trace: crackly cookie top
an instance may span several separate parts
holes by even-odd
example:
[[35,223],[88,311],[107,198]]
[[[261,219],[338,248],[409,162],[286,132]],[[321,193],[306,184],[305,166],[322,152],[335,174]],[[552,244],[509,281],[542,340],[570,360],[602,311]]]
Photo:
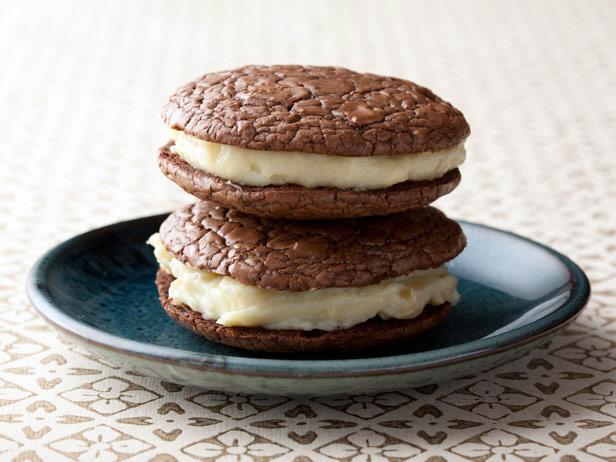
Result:
[[406,80],[366,73],[359,73],[344,68],[290,65],[247,66],[236,69],[205,74],[181,87],[173,94],[163,110],[163,120],[170,127],[207,141],[260,150],[294,151],[347,156],[360,156],[406,154],[443,149],[456,145],[468,136],[470,129],[461,112],[426,88]]
[[426,208],[387,216],[340,220],[296,221],[258,217],[225,208],[213,202],[201,201],[172,213],[161,225],[160,234],[166,249],[182,262],[196,268],[231,277],[244,284],[278,290],[301,291],[332,287],[355,287],[378,283],[382,280],[405,275],[413,271],[437,267],[454,258],[464,248],[466,241],[459,225],[434,208]]

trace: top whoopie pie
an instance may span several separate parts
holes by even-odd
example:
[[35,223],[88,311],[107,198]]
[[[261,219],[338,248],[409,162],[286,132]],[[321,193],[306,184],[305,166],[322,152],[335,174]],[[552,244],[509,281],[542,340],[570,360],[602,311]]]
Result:
[[173,94],[163,110],[163,120],[170,127],[172,140],[160,149],[159,164],[162,171],[186,191],[201,199],[211,200],[249,214],[292,219],[339,218],[389,214],[425,206],[454,189],[461,179],[457,168],[465,159],[464,141],[471,131],[461,112],[426,88],[409,81],[396,78],[356,72],[338,67],[276,65],[272,66],[247,66],[232,70],[206,74],[180,88]]

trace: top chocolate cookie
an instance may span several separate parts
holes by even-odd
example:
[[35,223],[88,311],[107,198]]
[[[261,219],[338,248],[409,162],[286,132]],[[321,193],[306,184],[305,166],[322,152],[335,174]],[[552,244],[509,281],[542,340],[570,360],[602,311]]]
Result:
[[206,141],[259,150],[293,151],[344,156],[365,156],[406,154],[444,149],[458,144],[468,136],[470,129],[461,112],[426,88],[404,79],[355,72],[344,68],[290,65],[271,66],[247,66],[232,70],[206,74],[178,89],[163,109],[163,119],[168,126]]

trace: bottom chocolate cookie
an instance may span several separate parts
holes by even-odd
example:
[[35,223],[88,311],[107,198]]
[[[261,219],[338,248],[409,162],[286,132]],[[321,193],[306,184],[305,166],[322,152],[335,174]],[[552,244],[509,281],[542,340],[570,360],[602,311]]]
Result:
[[168,315],[185,327],[190,329],[211,341],[249,350],[280,353],[300,353],[351,352],[390,345],[397,342],[401,342],[433,328],[442,322],[453,308],[449,303],[437,306],[428,306],[420,316],[406,320],[386,320],[376,317],[350,328],[331,331],[314,330],[310,331],[296,330],[282,330],[247,327],[227,327],[205,319],[197,312],[185,306],[173,304],[169,297],[168,291],[174,277],[162,269],[157,272],[156,282],[161,303]]
[[226,207],[262,217],[295,219],[299,220],[349,218],[391,214],[424,207],[456,188],[461,180],[461,175],[457,168],[436,179],[421,181],[408,181],[385,188],[370,190],[338,189],[330,187],[307,188],[295,185],[243,186],[194,168],[170,150],[171,144],[167,144],[161,148],[159,155],[159,165],[164,174],[187,192],[203,200],[217,202]]

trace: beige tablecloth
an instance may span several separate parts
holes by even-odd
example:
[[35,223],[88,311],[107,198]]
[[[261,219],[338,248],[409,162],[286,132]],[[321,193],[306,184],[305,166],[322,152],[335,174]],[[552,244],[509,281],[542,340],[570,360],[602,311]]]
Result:
[[[551,460],[574,461],[616,460],[616,5],[614,1],[327,2],[76,1],[0,2],[0,460],[82,460],[204,460],[225,456],[224,460],[377,460],[414,457],[419,461]],[[235,395],[187,388],[127,373],[64,341],[37,316],[23,291],[26,269],[41,252],[73,234],[114,221],[161,212],[191,200],[157,171],[154,150],[167,139],[158,115],[167,95],[178,85],[203,72],[254,62],[328,63],[401,76],[426,84],[464,111],[473,129],[461,186],[438,204],[450,215],[513,230],[556,247],[580,263],[592,279],[594,294],[583,316],[545,347],[506,366],[448,383],[375,395],[303,399]]]

